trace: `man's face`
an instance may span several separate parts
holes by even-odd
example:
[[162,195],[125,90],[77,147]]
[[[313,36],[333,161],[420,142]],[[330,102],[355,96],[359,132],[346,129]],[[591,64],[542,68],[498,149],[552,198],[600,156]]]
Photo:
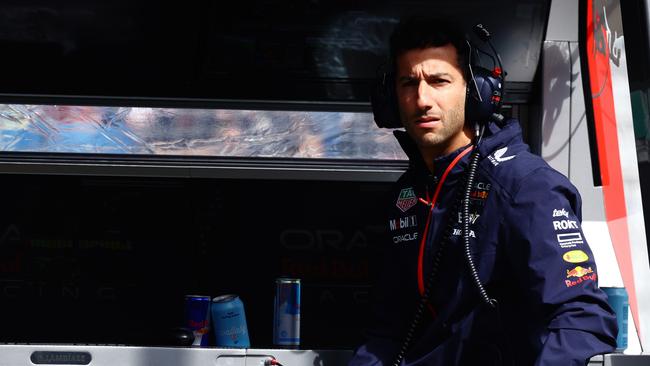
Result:
[[445,154],[465,145],[468,141],[463,132],[465,116],[465,108],[466,85],[461,69],[458,63],[456,50],[453,45],[449,44],[444,46],[409,50],[397,57],[396,64],[396,92],[400,113],[401,120],[407,132],[416,143],[423,153],[430,151],[436,154]]

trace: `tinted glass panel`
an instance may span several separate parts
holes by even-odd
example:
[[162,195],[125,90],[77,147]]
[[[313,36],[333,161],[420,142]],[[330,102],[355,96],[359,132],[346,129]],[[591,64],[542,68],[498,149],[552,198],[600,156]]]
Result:
[[340,112],[185,109],[151,108],[31,105],[0,105],[0,151],[64,153],[84,153],[209,156],[227,157],[320,158],[349,159],[402,160],[405,156],[390,130],[379,129],[375,124],[370,113]]

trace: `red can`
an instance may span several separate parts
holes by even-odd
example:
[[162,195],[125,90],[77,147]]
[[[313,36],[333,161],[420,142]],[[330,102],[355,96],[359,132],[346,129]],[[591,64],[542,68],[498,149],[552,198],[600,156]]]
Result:
[[194,341],[192,346],[205,347],[209,345],[208,341],[210,329],[210,315],[211,297],[209,296],[193,295],[185,295],[185,310],[186,326],[191,329],[194,335]]

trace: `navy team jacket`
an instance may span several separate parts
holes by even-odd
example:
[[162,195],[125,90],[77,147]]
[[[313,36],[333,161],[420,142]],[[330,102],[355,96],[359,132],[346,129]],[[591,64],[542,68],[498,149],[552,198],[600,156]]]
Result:
[[592,253],[581,229],[581,202],[579,194],[567,178],[547,165],[541,158],[531,153],[522,139],[518,121],[511,120],[502,128],[490,125],[479,148],[480,161],[470,200],[470,230],[471,252],[479,276],[489,295],[500,303],[498,312],[483,304],[471,279],[463,249],[460,218],[456,212],[451,213],[471,155],[467,147],[435,160],[432,174],[426,167],[413,141],[402,130],[395,133],[410,159],[410,167],[398,181],[391,194],[386,225],[388,236],[385,246],[385,258],[374,296],[373,323],[367,342],[356,350],[348,366],[390,365],[400,346],[411,321],[435,252],[447,225],[453,225],[452,235],[442,258],[437,281],[432,289],[428,308],[403,365],[511,365],[562,366],[585,365],[590,356],[613,351],[618,330],[614,314],[597,284],[598,274]]

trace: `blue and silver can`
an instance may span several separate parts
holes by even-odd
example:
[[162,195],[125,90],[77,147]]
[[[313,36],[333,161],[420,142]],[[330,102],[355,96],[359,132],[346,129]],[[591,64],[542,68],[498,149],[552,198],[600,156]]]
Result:
[[608,302],[615,312],[617,318],[617,322],[619,330],[617,338],[617,345],[616,352],[622,352],[628,347],[628,312],[629,304],[628,295],[625,288],[615,287],[600,287],[608,295]]
[[185,312],[186,326],[193,332],[194,338],[193,346],[207,347],[210,344],[208,343],[210,324],[210,313],[211,297],[209,296],[191,295],[185,295]]
[[243,303],[237,295],[230,294],[216,297],[212,300],[212,307],[211,307],[216,346],[220,347],[235,348],[250,348],[250,343]]
[[300,344],[300,302],[301,284],[300,279],[278,278],[276,281],[276,288],[274,306],[274,344],[277,346],[291,348],[298,348]]

